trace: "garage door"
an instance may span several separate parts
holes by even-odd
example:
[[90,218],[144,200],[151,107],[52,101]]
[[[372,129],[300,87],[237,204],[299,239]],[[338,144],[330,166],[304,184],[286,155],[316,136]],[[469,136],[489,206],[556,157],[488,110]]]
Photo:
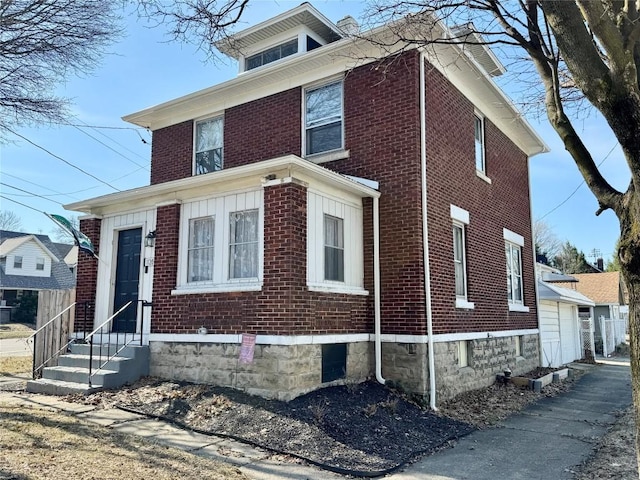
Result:
[[579,335],[577,323],[577,313],[576,306],[563,304],[559,304],[560,324],[560,340],[562,363],[567,364],[582,357],[579,346]]

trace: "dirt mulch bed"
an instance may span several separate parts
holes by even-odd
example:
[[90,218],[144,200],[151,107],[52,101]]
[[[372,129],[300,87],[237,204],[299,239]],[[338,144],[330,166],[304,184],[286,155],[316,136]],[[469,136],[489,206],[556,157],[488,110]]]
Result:
[[476,429],[489,426],[545,396],[552,396],[569,389],[574,380],[547,386],[540,394],[511,385],[495,385],[463,394],[441,405],[438,413],[431,412],[400,394],[373,381],[355,385],[324,388],[287,402],[268,400],[228,388],[177,382],[170,382],[147,378],[128,388],[99,392],[87,397],[71,396],[66,399],[108,408],[118,405],[124,408],[164,419],[194,430],[227,436],[270,450],[292,455],[341,473],[378,472],[396,468],[425,454],[432,453]]
[[446,444],[475,430],[471,425],[427,411],[376,382],[370,381],[357,385],[331,387],[312,392],[288,402],[264,399],[227,388],[174,382],[161,382],[148,379],[144,385],[139,384],[123,392],[100,392],[84,398],[72,398],[85,403],[108,405],[118,404],[132,410],[169,420],[196,430],[236,438],[263,448],[299,457],[341,473],[378,472],[395,468],[421,454],[432,452]]

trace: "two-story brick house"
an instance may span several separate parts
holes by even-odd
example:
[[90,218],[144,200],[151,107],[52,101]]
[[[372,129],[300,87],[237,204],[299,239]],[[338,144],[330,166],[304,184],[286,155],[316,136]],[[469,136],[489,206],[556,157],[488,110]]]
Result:
[[[432,401],[490,383],[505,367],[519,373],[540,364],[527,158],[545,150],[545,145],[486,73],[501,68],[486,49],[474,58],[455,45],[440,45],[433,49],[407,48],[378,62],[383,52],[366,39],[388,38],[392,31],[384,26],[354,40],[307,3],[241,32],[218,48],[238,61],[240,72],[234,79],[124,117],[153,131],[150,186],[75,203],[66,208],[90,214],[81,220],[82,231],[91,238],[102,261],[79,259],[77,301],[95,301],[95,323],[77,329],[99,324],[128,300],[152,300],[152,308],[130,308],[113,322],[112,330],[141,332],[151,351],[151,374],[167,378],[219,384],[286,399],[333,382],[356,381],[371,376],[394,381]],[[256,334],[253,361],[238,362],[242,334]]]

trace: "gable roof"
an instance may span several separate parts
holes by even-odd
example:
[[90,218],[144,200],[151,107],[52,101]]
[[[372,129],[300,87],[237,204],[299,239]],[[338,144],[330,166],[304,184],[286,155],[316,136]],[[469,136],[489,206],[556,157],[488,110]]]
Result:
[[576,274],[572,275],[579,281],[575,286],[577,291],[590,298],[597,304],[626,304],[623,293],[623,281],[620,272],[604,272],[602,273],[594,273]]
[[7,238],[0,237],[0,257],[5,257],[20,246],[31,241],[35,242],[38,246],[43,251],[55,262],[59,261],[57,254],[52,252],[47,246],[33,234],[23,234],[19,236]]
[[47,235],[33,234],[0,230],[0,246],[4,246],[7,241],[7,249],[11,246],[13,246],[12,250],[29,239],[31,237],[52,255],[51,276],[47,277],[16,275],[6,275],[4,266],[0,265],[0,286],[4,289],[45,290],[64,290],[74,288],[76,284],[75,277],[54,244]]

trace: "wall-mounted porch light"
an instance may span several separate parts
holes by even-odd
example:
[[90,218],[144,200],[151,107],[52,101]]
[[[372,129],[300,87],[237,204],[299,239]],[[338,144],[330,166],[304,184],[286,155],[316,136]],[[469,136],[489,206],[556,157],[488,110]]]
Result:
[[151,231],[146,235],[145,240],[145,246],[148,247],[154,247],[155,245],[156,233],[155,229],[154,231]]

